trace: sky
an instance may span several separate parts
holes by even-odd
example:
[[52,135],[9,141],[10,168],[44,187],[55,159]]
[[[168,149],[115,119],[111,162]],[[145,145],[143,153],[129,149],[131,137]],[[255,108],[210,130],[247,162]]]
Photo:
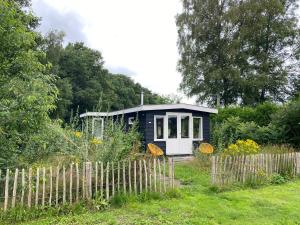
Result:
[[[181,11],[181,4],[180,0],[75,0],[32,0],[32,8],[36,15],[43,18],[39,29],[44,34],[53,29],[65,31],[66,35],[65,42],[83,41],[88,47],[101,51],[105,62],[105,66],[110,72],[124,74],[129,76],[135,81],[155,92],[161,94],[171,94],[184,95],[178,90],[181,79],[181,75],[176,69],[177,63],[179,56],[177,48],[177,30],[175,22],[175,15]],[[189,99],[184,97],[181,102],[193,103],[195,99]]]

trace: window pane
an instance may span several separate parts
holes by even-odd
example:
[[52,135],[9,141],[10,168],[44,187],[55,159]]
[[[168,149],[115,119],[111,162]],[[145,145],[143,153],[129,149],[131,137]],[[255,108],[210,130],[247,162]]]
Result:
[[164,126],[163,118],[156,118],[156,138],[159,139],[163,139],[164,130],[163,126]]
[[98,138],[102,137],[102,120],[94,120],[94,136],[96,137],[100,137]]
[[168,117],[168,138],[177,138],[177,118],[176,116],[174,117]]
[[198,118],[193,118],[193,138],[195,139],[199,139],[200,137],[200,126],[201,128],[200,120],[202,119]]
[[189,138],[189,116],[181,116],[181,138]]

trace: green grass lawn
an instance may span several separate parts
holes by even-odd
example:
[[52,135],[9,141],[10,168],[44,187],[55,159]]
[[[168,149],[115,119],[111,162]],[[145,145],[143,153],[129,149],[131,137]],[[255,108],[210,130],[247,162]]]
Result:
[[94,213],[88,213],[76,215],[43,218],[38,220],[24,223],[22,224],[97,224],[232,224],[257,224],[261,225],[266,224],[300,224],[300,180],[281,185],[273,186],[267,186],[256,189],[243,189],[216,193],[210,190],[210,177],[193,163],[181,163],[176,165],[176,178],[182,181],[183,185],[180,189],[182,196],[178,198],[159,200],[152,200],[148,202],[131,202],[119,208],[112,207],[107,210]]

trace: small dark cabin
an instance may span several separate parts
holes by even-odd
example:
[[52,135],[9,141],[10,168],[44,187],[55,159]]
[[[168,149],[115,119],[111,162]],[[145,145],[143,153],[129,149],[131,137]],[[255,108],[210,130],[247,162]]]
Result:
[[127,127],[130,126],[137,119],[139,126],[139,132],[141,132],[143,139],[142,141],[145,146],[149,143],[154,143],[163,149],[166,155],[189,155],[193,154],[193,148],[197,147],[200,142],[209,142],[210,130],[210,114],[219,112],[217,109],[181,103],[179,104],[142,105],[132,108],[111,112],[88,112],[80,115],[81,118],[92,118],[92,135],[102,138],[104,123],[104,118],[109,117],[115,118],[123,115]]

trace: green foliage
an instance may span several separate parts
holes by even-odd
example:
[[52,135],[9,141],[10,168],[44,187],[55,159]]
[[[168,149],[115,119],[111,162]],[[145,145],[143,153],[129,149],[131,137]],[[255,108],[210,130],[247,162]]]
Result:
[[287,182],[286,178],[282,176],[279,174],[273,174],[271,178],[271,181],[269,181],[273,184],[282,184]]
[[30,29],[32,23],[36,18],[29,12],[23,12],[20,5],[12,1],[0,0],[0,12],[1,16],[0,23],[0,101],[0,167],[13,165],[18,157],[32,150],[33,144],[36,152],[44,148],[44,144],[48,138],[44,132],[51,123],[48,113],[55,108],[55,102],[57,94],[57,90],[54,84],[54,79],[49,72],[49,65],[43,65],[40,61],[45,55],[36,49],[36,40],[39,35]]
[[243,122],[255,122],[257,125],[262,126],[266,126],[270,123],[272,119],[272,115],[278,111],[280,107],[274,103],[266,102],[253,107],[245,106],[244,107],[238,106],[231,106],[223,108],[219,108],[218,113],[219,114],[216,114],[212,115],[212,123],[220,123],[230,117],[239,117],[239,119]]
[[298,99],[289,103],[285,105],[273,116],[272,120],[272,124],[280,130],[280,134],[282,142],[291,144],[298,148],[300,148],[300,98],[298,98]]
[[190,96],[196,96],[198,101],[215,105],[219,98],[224,105],[230,105],[241,100],[243,105],[253,105],[270,100],[283,101],[288,89],[288,77],[296,77],[298,73],[294,71],[299,61],[299,28],[296,15],[297,2],[293,0],[282,1],[278,0],[271,1],[267,0],[226,0],[222,1],[190,0],[182,0],[183,11],[177,16],[176,22],[179,36],[178,43],[180,56],[179,69],[183,77],[181,88]]
[[67,121],[72,110],[74,111],[79,107],[80,113],[95,110],[95,106],[98,105],[100,98],[100,109],[104,111],[117,110],[136,106],[140,104],[140,95],[143,90],[144,94],[144,104],[156,104],[168,102],[170,98],[166,97],[162,97],[141,86],[139,83],[135,83],[131,78],[120,74],[111,74],[103,67],[104,61],[102,55],[99,51],[87,47],[82,43],[70,43],[64,48],[63,43],[64,33],[56,31],[51,31],[43,40],[41,47],[46,54],[47,60],[52,63],[52,72],[58,75],[59,78],[56,83],[59,90],[59,98],[57,104],[57,109],[50,115],[55,118],[60,118]]

